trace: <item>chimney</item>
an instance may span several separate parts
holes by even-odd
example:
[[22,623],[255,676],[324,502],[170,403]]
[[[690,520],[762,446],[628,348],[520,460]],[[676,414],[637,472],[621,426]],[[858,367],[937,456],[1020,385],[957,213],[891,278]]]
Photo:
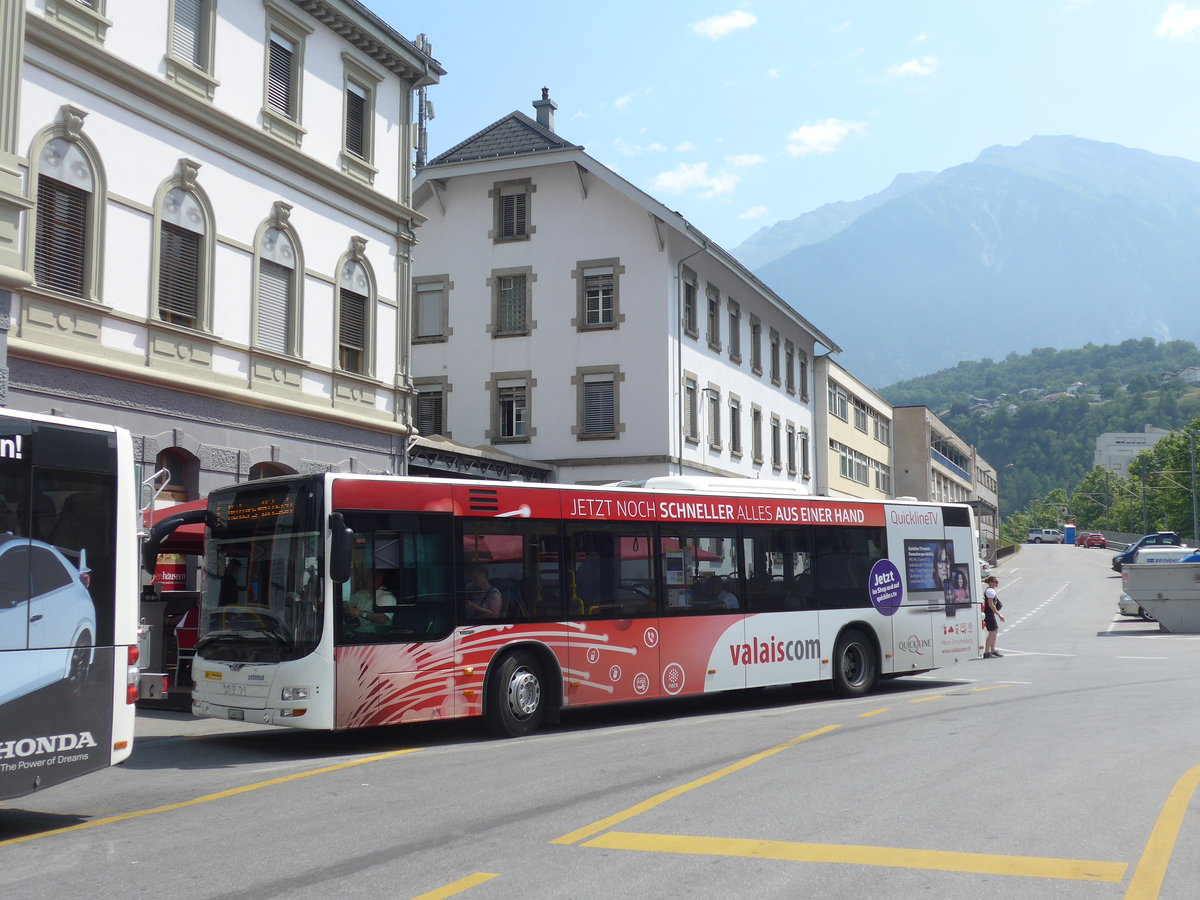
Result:
[[537,112],[537,122],[542,126],[552,132],[554,131],[554,112],[558,107],[549,97],[549,91],[548,87],[543,87],[541,100],[535,101],[532,104]]

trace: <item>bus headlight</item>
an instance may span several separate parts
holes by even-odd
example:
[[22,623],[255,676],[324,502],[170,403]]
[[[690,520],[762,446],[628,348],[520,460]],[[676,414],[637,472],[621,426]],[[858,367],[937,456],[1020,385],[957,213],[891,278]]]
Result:
[[303,701],[309,699],[309,689],[306,687],[283,687],[281,693],[281,700],[284,702],[290,702]]

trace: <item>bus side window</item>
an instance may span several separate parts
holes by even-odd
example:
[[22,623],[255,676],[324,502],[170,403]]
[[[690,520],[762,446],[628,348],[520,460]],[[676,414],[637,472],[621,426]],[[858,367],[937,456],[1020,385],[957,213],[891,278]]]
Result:
[[652,536],[646,527],[612,523],[589,522],[567,527],[568,551],[566,564],[568,588],[567,615],[571,617],[608,617],[623,618],[653,614],[657,611]]

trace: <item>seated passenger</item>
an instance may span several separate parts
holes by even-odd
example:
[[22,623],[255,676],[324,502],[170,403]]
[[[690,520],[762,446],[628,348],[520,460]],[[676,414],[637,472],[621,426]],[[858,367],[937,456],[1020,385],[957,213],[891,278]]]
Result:
[[348,621],[357,624],[357,633],[367,633],[384,631],[392,623],[392,613],[377,612],[376,607],[394,607],[398,605],[396,598],[388,588],[384,586],[382,573],[375,573],[375,591],[364,588],[353,593],[343,606],[344,613]]
[[730,609],[736,609],[740,606],[738,599],[734,594],[727,590],[724,579],[720,576],[715,574],[710,576],[705,585],[704,598],[707,604]]
[[465,588],[465,612],[467,618],[500,618],[503,598],[499,589],[491,584],[486,566],[474,564],[467,567],[467,580]]

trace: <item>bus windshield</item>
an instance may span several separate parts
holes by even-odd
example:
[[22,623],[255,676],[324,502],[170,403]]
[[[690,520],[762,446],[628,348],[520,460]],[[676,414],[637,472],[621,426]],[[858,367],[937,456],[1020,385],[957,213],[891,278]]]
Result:
[[210,504],[219,521],[206,540],[197,655],[206,659],[248,663],[272,663],[304,657],[314,650],[322,637],[321,590],[322,559],[318,515],[321,505],[317,481],[254,482],[244,487],[214,492]]

